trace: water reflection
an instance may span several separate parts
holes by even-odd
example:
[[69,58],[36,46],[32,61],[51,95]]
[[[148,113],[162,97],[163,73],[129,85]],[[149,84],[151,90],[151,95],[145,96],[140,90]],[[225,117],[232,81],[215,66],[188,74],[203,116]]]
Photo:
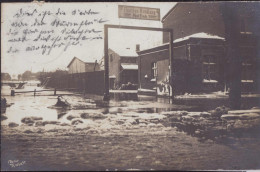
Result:
[[56,109],[57,113],[57,117],[59,117],[56,119],[59,119],[63,117],[63,116],[67,114],[68,110],[66,109]]
[[127,93],[121,92],[123,93],[110,93],[111,98],[116,101],[129,100],[138,101],[138,98],[137,93]]

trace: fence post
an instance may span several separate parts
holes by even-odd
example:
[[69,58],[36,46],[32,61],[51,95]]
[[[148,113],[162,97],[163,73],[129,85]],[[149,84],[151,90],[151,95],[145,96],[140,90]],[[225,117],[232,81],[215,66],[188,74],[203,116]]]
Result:
[[34,98],[36,94],[36,89],[34,89]]
[[54,96],[56,96],[56,87],[54,90]]
[[15,96],[15,90],[11,90],[11,96]]

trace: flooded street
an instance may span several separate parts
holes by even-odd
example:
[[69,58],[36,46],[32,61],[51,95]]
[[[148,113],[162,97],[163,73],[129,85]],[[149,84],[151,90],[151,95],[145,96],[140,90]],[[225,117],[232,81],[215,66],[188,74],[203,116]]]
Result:
[[[65,108],[54,106],[57,101],[57,96],[53,96],[53,92],[43,92],[34,97],[33,93],[19,94],[10,97],[10,87],[2,87],[2,95],[7,99],[7,103],[11,104],[1,116],[1,158],[2,170],[123,170],[212,170],[223,169],[227,170],[244,169],[260,169],[260,143],[259,130],[251,134],[244,134],[236,135],[225,132],[209,137],[189,132],[172,121],[175,117],[173,114],[183,114],[185,113],[194,115],[198,113],[197,107],[184,105],[167,104],[159,101],[155,102],[151,100],[143,98],[142,100],[118,101],[112,100],[108,103],[102,101],[102,97],[87,95],[78,95],[65,92],[59,92],[56,94],[67,94],[62,96],[70,105]],[[16,166],[10,165],[10,161],[17,160],[21,163]],[[220,131],[226,131],[226,124],[222,124],[224,129]],[[35,88],[29,86],[25,89],[32,90]],[[2,115],[8,118],[3,120]],[[172,112],[171,116],[167,113]]]

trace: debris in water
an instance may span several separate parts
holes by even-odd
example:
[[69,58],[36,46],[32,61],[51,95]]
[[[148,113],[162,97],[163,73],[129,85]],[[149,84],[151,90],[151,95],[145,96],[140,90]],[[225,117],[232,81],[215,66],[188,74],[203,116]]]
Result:
[[71,120],[75,118],[79,118],[79,117],[71,115],[70,115],[66,118],[69,120]]
[[34,121],[31,117],[26,117],[22,119],[21,122],[27,124],[31,124],[32,123],[33,125]]
[[83,113],[79,116],[81,116],[81,118],[86,119],[90,118],[93,119],[103,119],[108,118],[102,114],[96,113]]
[[26,130],[23,132],[28,134],[33,133],[31,130]]
[[1,121],[8,119],[6,116],[2,115],[1,116]]
[[36,127],[41,126],[46,126],[44,125],[46,124],[41,121],[37,121],[35,124]]
[[43,123],[44,125],[51,124],[59,124],[61,122],[57,121],[44,121]]
[[60,107],[66,107],[71,105],[61,96],[58,96],[57,101],[58,102],[54,105]]
[[22,118],[21,122],[30,126],[34,124],[36,120],[37,121],[42,120],[44,119],[42,117],[38,117],[32,116],[33,117],[28,117]]
[[223,114],[227,114],[229,109],[230,108],[228,108],[224,106],[220,107],[218,107],[214,110],[210,111],[211,115],[214,117],[220,118]]
[[66,123],[61,123],[60,126],[70,126],[70,124]]
[[78,119],[74,120],[70,123],[73,125],[79,125],[77,124],[82,123],[84,122]]
[[19,124],[12,122],[11,122],[7,125],[10,127],[15,127],[19,126]]

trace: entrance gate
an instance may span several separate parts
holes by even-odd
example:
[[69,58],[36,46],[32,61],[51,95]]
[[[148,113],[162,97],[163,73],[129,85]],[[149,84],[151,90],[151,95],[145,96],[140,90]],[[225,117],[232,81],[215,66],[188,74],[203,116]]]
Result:
[[173,72],[173,30],[169,28],[162,28],[144,27],[131,26],[119,25],[113,25],[105,24],[104,27],[104,66],[105,70],[104,77],[104,84],[105,90],[103,99],[104,101],[108,101],[110,100],[109,91],[109,76],[108,53],[108,29],[111,28],[123,29],[140,30],[155,31],[168,32],[169,34],[169,49],[170,71],[169,76],[172,94],[171,98],[174,99],[173,84],[172,80]]

